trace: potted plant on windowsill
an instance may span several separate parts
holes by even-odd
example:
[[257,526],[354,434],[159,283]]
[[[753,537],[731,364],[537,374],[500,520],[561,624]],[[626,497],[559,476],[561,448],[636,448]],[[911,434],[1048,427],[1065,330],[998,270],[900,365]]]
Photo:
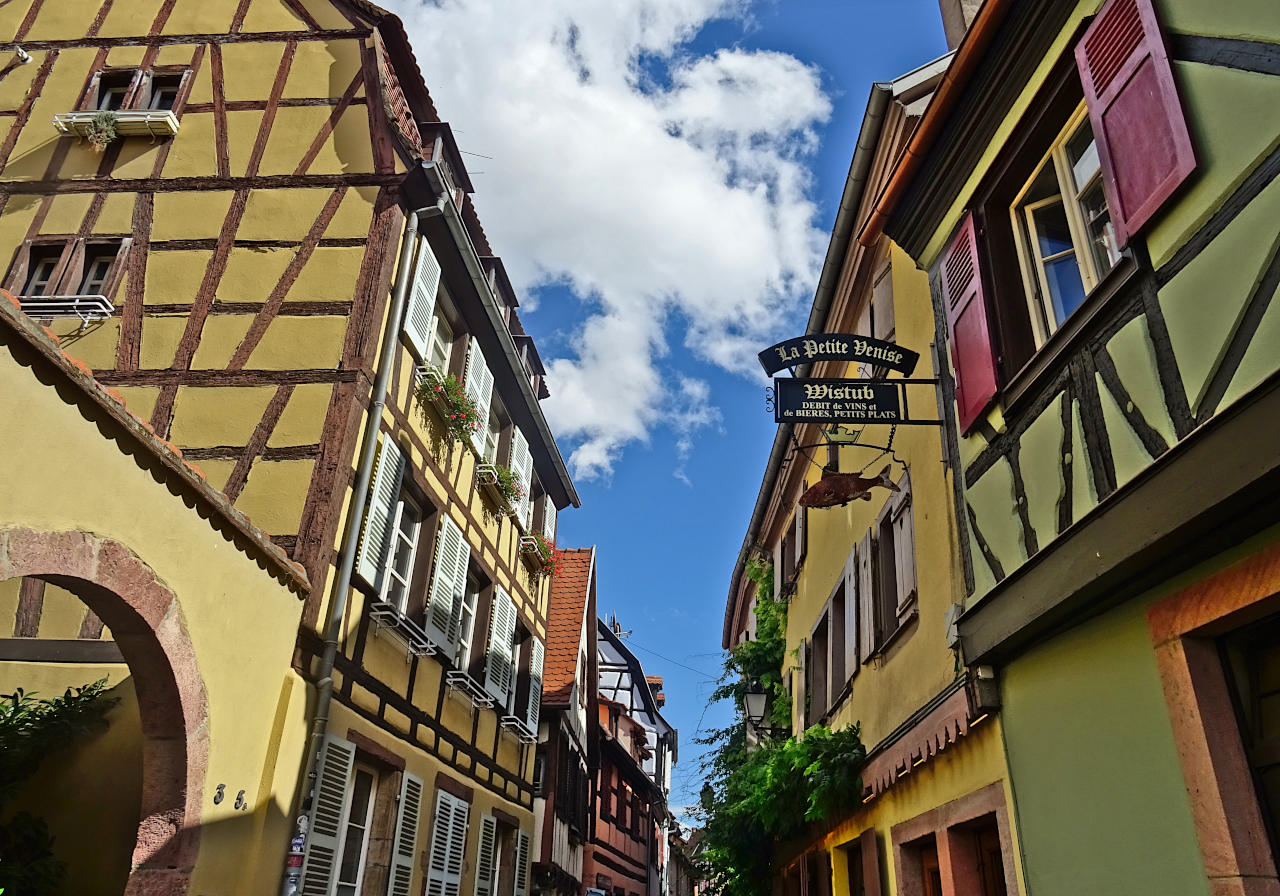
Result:
[[524,488],[515,472],[503,465],[487,463],[481,463],[476,468],[476,480],[485,488],[494,504],[507,515],[514,514],[516,505],[525,495]]
[[441,418],[451,442],[461,441],[465,443],[470,440],[481,424],[479,412],[475,403],[467,394],[464,384],[454,375],[442,375],[436,368],[427,368],[426,374],[420,377],[415,392],[415,398],[425,423],[427,407],[433,407]]
[[101,152],[119,137],[117,128],[118,116],[116,112],[111,110],[101,110],[94,114],[86,127],[85,138],[95,152]]
[[534,576],[554,576],[559,573],[561,565],[561,553],[554,541],[548,539],[541,533],[536,532],[531,535],[522,536],[520,540],[520,551]]

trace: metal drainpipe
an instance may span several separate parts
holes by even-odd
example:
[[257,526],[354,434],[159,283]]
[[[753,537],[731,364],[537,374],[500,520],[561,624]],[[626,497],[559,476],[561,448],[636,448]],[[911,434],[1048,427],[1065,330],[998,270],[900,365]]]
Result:
[[[367,415],[357,476],[354,486],[341,557],[341,564],[335,584],[327,623],[323,652],[316,682],[317,689],[316,708],[312,722],[305,764],[305,810],[300,814],[297,835],[305,835],[312,810],[318,755],[326,734],[333,689],[332,673],[340,644],[341,628],[351,585],[361,528],[358,522],[365,510],[376,450],[377,439],[402,321],[419,220],[442,212],[439,205],[411,211],[407,218],[386,330],[383,337],[378,368]],[[287,868],[283,893],[292,892]]]

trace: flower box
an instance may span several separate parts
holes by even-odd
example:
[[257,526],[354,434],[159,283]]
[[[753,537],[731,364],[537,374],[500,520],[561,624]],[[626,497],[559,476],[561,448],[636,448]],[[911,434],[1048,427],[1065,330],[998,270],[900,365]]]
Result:
[[457,377],[445,374],[434,366],[420,365],[415,371],[417,381],[414,396],[425,421],[426,410],[429,406],[437,415],[445,427],[450,440],[468,443],[481,424],[476,404],[466,393],[465,386]]
[[[114,128],[118,137],[139,136],[174,136],[178,132],[179,124],[177,117],[171,110],[139,110],[114,110]],[[87,137],[92,132],[94,116],[98,114],[98,109],[54,114],[53,124],[60,134]]]
[[547,539],[540,533],[536,533],[522,536],[519,542],[519,552],[529,567],[532,574],[536,576],[554,576],[560,571],[561,553],[556,547],[555,543]]

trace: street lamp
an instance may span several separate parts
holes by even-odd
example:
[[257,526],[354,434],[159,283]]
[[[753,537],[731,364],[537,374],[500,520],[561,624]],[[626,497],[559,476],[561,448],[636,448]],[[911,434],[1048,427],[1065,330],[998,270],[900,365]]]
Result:
[[758,730],[762,729],[768,697],[759,679],[753,679],[748,685],[742,700],[745,716],[750,725]]

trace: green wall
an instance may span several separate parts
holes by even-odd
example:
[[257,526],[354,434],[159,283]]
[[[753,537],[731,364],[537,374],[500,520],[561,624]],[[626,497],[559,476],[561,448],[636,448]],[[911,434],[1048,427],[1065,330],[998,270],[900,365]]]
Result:
[[1105,896],[1206,896],[1209,892],[1144,614],[1147,601],[1134,601],[1080,626],[1027,653],[1002,670],[1004,703],[1002,715],[1029,896]]

